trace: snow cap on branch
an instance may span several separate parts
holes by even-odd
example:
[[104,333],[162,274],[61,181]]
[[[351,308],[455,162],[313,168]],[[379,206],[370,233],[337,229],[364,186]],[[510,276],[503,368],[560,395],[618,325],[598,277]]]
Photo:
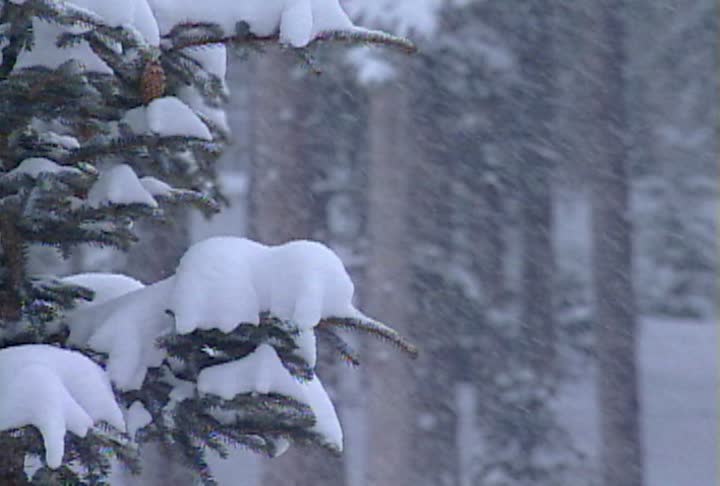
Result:
[[[40,18],[32,19],[34,41],[32,47],[22,49],[13,69],[17,70],[32,66],[41,66],[56,68],[70,59],[76,61],[88,71],[109,74],[113,74],[111,69],[91,48],[84,39],[58,48],[58,40],[65,34],[82,34],[91,28],[81,22],[57,24]],[[159,46],[160,37],[156,20],[146,0],[74,0],[66,2],[57,1],[49,2],[50,9],[61,15],[77,13],[98,21],[110,27],[124,27],[132,29],[149,45]],[[25,3],[24,1],[12,0],[17,4]],[[119,45],[115,48],[120,49]]]
[[349,31],[355,28],[337,0],[208,0],[201,2],[194,0],[149,0],[163,34],[168,33],[175,26],[189,20],[219,25],[227,35],[233,34],[237,23],[242,21],[248,24],[251,32],[258,36],[269,36],[279,33],[280,41],[296,47],[305,46],[320,34],[326,31],[336,30]]
[[276,393],[290,397],[308,405],[315,415],[316,423],[312,429],[322,437],[327,444],[339,451],[342,450],[342,430],[334,407],[321,382],[316,376],[308,382],[301,382],[294,378],[283,365],[274,348],[266,344],[262,344],[254,351],[242,359],[204,369],[198,377],[198,392],[209,394],[213,394],[229,400],[240,394],[253,393],[267,394]]
[[125,164],[120,164],[102,172],[88,193],[88,202],[91,207],[99,207],[110,204],[141,204],[154,208],[158,207],[158,203],[144,186],[132,168]]
[[199,329],[219,329],[227,333],[243,322],[258,324],[259,312],[267,311],[280,319],[290,321],[302,330],[312,328],[325,316],[354,316],[356,312],[352,304],[354,287],[340,259],[327,247],[319,243],[308,241],[295,241],[272,247],[237,237],[217,237],[195,244],[182,258],[176,274],[175,288],[170,301],[170,309],[175,315],[177,331],[184,334]]
[[16,177],[22,174],[26,174],[36,179],[40,174],[47,173],[57,174],[60,173],[72,173],[79,174],[80,172],[77,168],[62,166],[46,158],[38,157],[33,157],[24,160],[15,168],[8,172],[6,176],[9,177]]
[[[73,311],[66,317],[70,330],[69,343],[81,346],[88,346],[97,351],[108,353],[108,372],[112,381],[122,390],[140,389],[149,367],[159,366],[165,356],[163,351],[156,346],[155,342],[158,337],[172,329],[172,320],[165,312],[168,293],[171,286],[171,279],[167,279],[150,286],[134,288],[129,277],[117,275],[113,282],[109,280],[110,274],[96,280],[97,284],[117,285],[119,290],[124,287],[129,292],[116,298],[94,305],[90,303]],[[81,284],[88,285],[87,276]]]
[[176,333],[188,334],[196,330],[217,329],[228,334],[241,323],[258,324],[260,313],[265,311],[296,326],[299,332],[296,342],[309,365],[314,367],[316,350],[312,329],[325,317],[355,317],[359,314],[352,304],[354,286],[340,260],[330,249],[319,243],[307,241],[296,241],[272,247],[238,237],[216,237],[198,243],[189,249],[183,257],[174,276],[147,287],[137,287],[132,280],[121,276],[111,282],[108,276],[89,281],[87,274],[77,281],[81,284],[119,286],[127,289],[129,293],[96,305],[88,304],[73,311],[66,317],[71,331],[69,342],[78,345],[89,345],[97,351],[109,353],[108,371],[114,383],[123,390],[140,388],[149,367],[158,366],[163,358],[163,351],[155,346],[156,339],[172,330],[172,321],[166,310],[174,316]]
[[65,434],[69,431],[81,437],[85,436],[94,423],[105,421],[124,432],[125,426],[122,413],[116,402],[108,378],[100,367],[80,353],[45,345],[22,345],[0,350],[0,387],[3,391],[0,401],[0,431],[30,425],[36,426],[43,436],[47,463],[50,468],[59,468],[63,458]]

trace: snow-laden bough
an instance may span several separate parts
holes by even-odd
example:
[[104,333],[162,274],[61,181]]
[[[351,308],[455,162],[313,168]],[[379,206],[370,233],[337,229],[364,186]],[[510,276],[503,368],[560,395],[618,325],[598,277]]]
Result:
[[[88,274],[67,278],[74,283],[87,284],[99,291],[99,303],[84,303],[68,315],[69,342],[108,354],[107,367],[110,378],[119,390],[136,390],[141,388],[149,369],[159,367],[167,357],[158,340],[168,336],[190,336],[200,332],[219,332],[229,336],[241,326],[285,325],[293,339],[296,354],[313,370],[316,359],[316,327],[327,329],[333,327],[363,331],[387,340],[413,355],[417,351],[390,328],[363,315],[353,304],[354,286],[339,257],[325,245],[310,241],[295,241],[275,246],[268,246],[247,239],[234,237],[216,237],[198,243],[190,248],[182,258],[174,275],[160,282],[147,286],[123,276],[103,274],[90,278]],[[308,405],[317,419],[312,429],[326,445],[336,450],[342,450],[342,431],[332,403],[320,381],[313,371],[306,381],[294,376],[272,346],[261,343],[252,351],[241,357],[199,370],[196,382],[180,396],[179,401],[191,398],[197,393],[231,400],[241,394],[281,394]]]
[[103,369],[81,353],[46,345],[22,345],[0,350],[0,387],[3,391],[0,401],[0,431],[31,425],[36,427],[43,436],[46,462],[50,468],[60,467],[64,453],[65,435],[69,431],[83,438],[95,422],[104,421],[120,430],[125,431],[123,415],[116,401],[107,376]]

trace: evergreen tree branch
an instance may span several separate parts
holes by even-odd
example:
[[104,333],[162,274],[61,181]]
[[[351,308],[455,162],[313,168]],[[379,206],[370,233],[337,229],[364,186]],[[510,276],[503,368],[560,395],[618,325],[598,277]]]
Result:
[[[414,54],[417,50],[417,46],[407,39],[378,31],[357,29],[353,31],[327,31],[319,34],[311,41],[309,45],[327,42],[340,42],[354,44],[367,44],[376,45],[398,49],[407,54]],[[237,35],[228,36],[216,35],[202,35],[192,38],[182,40],[165,49],[165,53],[171,53],[188,48],[206,47],[215,44],[250,45],[260,46],[270,44],[276,44],[280,42],[279,34],[267,36],[259,36],[248,33],[242,33]]]
[[156,148],[196,142],[211,145],[213,144],[207,140],[188,136],[169,136],[161,137],[157,135],[137,135],[128,137],[113,139],[108,142],[100,144],[86,145],[71,151],[68,155],[58,162],[64,165],[70,165],[82,161],[87,161],[96,160],[108,155],[111,155],[131,149],[144,148]]
[[416,359],[419,354],[418,348],[390,327],[380,322],[367,317],[357,318],[329,317],[321,320],[316,329],[333,328],[339,328],[356,331],[361,331],[375,337],[390,343],[409,355],[412,359]]
[[318,336],[320,336],[327,340],[333,348],[341,357],[345,362],[355,367],[360,366],[360,359],[356,351],[337,334],[334,330],[329,327],[320,327],[316,330],[318,331]]

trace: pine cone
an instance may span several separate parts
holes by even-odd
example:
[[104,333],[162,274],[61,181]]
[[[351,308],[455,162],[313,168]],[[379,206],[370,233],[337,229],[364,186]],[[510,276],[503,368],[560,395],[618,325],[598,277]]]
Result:
[[166,88],[166,78],[165,73],[159,61],[155,60],[150,60],[145,66],[142,76],[140,89],[144,104],[147,105],[153,100],[163,96]]

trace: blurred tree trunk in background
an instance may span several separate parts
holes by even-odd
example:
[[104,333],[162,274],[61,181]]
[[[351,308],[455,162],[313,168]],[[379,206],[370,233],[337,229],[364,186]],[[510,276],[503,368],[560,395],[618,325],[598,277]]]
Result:
[[453,181],[458,155],[454,131],[442,129],[444,122],[455,116],[452,94],[438,82],[437,74],[442,68],[435,57],[422,55],[412,61],[412,80],[407,84],[413,96],[409,111],[407,156],[412,160],[412,168],[408,175],[410,183],[410,230],[412,237],[412,292],[409,334],[421,350],[421,355],[413,366],[415,373],[415,390],[412,398],[413,428],[412,449],[414,486],[455,486],[459,484],[459,455],[457,436],[457,408],[455,400],[455,388],[460,370],[471,373],[460,352],[458,329],[464,322],[462,317],[450,318],[453,312],[460,314],[461,309],[451,309],[454,303],[451,286],[451,277],[456,226],[453,211],[455,200]]
[[621,0],[604,0],[588,4],[587,33],[595,35],[587,43],[586,68],[594,89],[588,100],[588,115],[590,126],[589,154],[592,170],[593,261],[595,304],[595,331],[598,362],[598,393],[601,422],[603,482],[604,486],[643,486],[643,464],[639,415],[639,401],[636,340],[637,328],[632,276],[632,250],[629,193],[628,153],[625,138],[627,130],[623,69],[625,65],[623,16],[625,3]]
[[[484,153],[478,157],[483,161],[478,161],[474,171],[476,176],[467,181],[476,202],[473,208],[476,216],[469,219],[469,236],[474,243],[471,264],[472,274],[477,276],[483,293],[481,299],[490,308],[496,308],[503,304],[506,288],[504,271],[505,243],[503,236],[506,213],[504,199],[501,171],[497,157],[493,150],[494,146],[491,142],[484,144]],[[495,106],[492,102],[488,104],[492,110]]]
[[[307,145],[314,135],[308,132],[309,118],[314,109],[313,103],[319,101],[318,79],[306,79],[307,75],[297,56],[286,50],[278,50],[255,59],[254,81],[251,87],[250,116],[253,123],[251,177],[249,192],[249,204],[251,237],[265,244],[281,244],[290,240],[314,238],[323,227],[323,209],[311,190],[318,179],[320,167]],[[341,486],[343,477],[342,460],[320,449],[293,445],[283,456],[265,462],[261,483],[264,486]],[[320,349],[319,362],[327,361],[324,350]]]
[[167,221],[163,223],[153,222],[145,222],[140,224],[139,232],[143,235],[139,242],[132,246],[127,256],[124,272],[146,284],[156,282],[174,274],[180,259],[190,245],[190,235],[188,211],[184,209],[168,210]]
[[[371,315],[380,317],[402,334],[408,335],[409,317],[413,302],[410,296],[410,257],[412,241],[408,224],[409,210],[409,191],[412,163],[408,131],[408,94],[399,87],[396,79],[371,87],[368,121],[369,139],[367,228],[369,248],[364,298],[364,306]],[[410,391],[413,386],[411,367],[407,357],[393,352],[383,342],[371,342],[365,359],[367,374],[370,379],[368,394],[368,445],[367,486],[410,486],[415,484],[412,473],[411,438],[414,414],[410,400]],[[407,73],[402,69],[396,74],[400,80]]]
[[522,117],[518,119],[520,140],[518,180],[522,239],[522,318],[529,362],[533,369],[541,373],[549,372],[553,365],[556,329],[554,324],[553,299],[554,254],[552,240],[552,191],[551,182],[555,147],[552,138],[552,124],[555,99],[554,94],[553,9],[552,2],[532,0],[525,5],[524,28],[517,31],[519,44],[518,53],[521,75],[518,103],[522,106]]
[[[340,66],[347,55],[344,50],[329,49],[318,53],[323,66],[323,75],[312,80],[319,85],[316,97],[317,109],[313,112],[311,130],[307,133],[313,156],[322,161],[322,179],[316,184],[314,193],[324,211],[324,226],[318,238],[330,246],[342,259],[354,282],[362,282],[365,278],[365,255],[367,243],[365,232],[367,173],[367,101],[364,90],[357,82],[356,73]],[[366,396],[362,368],[369,360],[365,353],[360,353],[361,369],[355,369],[339,361],[333,343],[327,340],[328,334],[321,331],[318,335],[318,348],[329,355],[327,361],[320,358],[318,371],[335,404],[343,428],[344,448],[342,455],[343,471],[335,471],[339,475],[323,483],[313,483],[329,486],[365,486],[365,472],[367,435],[365,417]],[[338,335],[353,349],[360,350],[360,336],[354,333],[338,331]],[[362,299],[362,288],[356,286],[356,302]]]
[[303,129],[306,112],[302,102],[305,96],[304,89],[308,88],[296,71],[301,69],[297,58],[288,50],[276,50],[269,55],[256,57],[254,61],[254,83],[251,89],[250,111],[253,124],[251,174],[249,195],[250,229],[252,237],[265,244],[279,244],[294,239],[311,237],[316,228],[317,212],[311,190],[307,189],[315,178],[315,171],[310,161],[304,160],[304,142],[306,135]]

